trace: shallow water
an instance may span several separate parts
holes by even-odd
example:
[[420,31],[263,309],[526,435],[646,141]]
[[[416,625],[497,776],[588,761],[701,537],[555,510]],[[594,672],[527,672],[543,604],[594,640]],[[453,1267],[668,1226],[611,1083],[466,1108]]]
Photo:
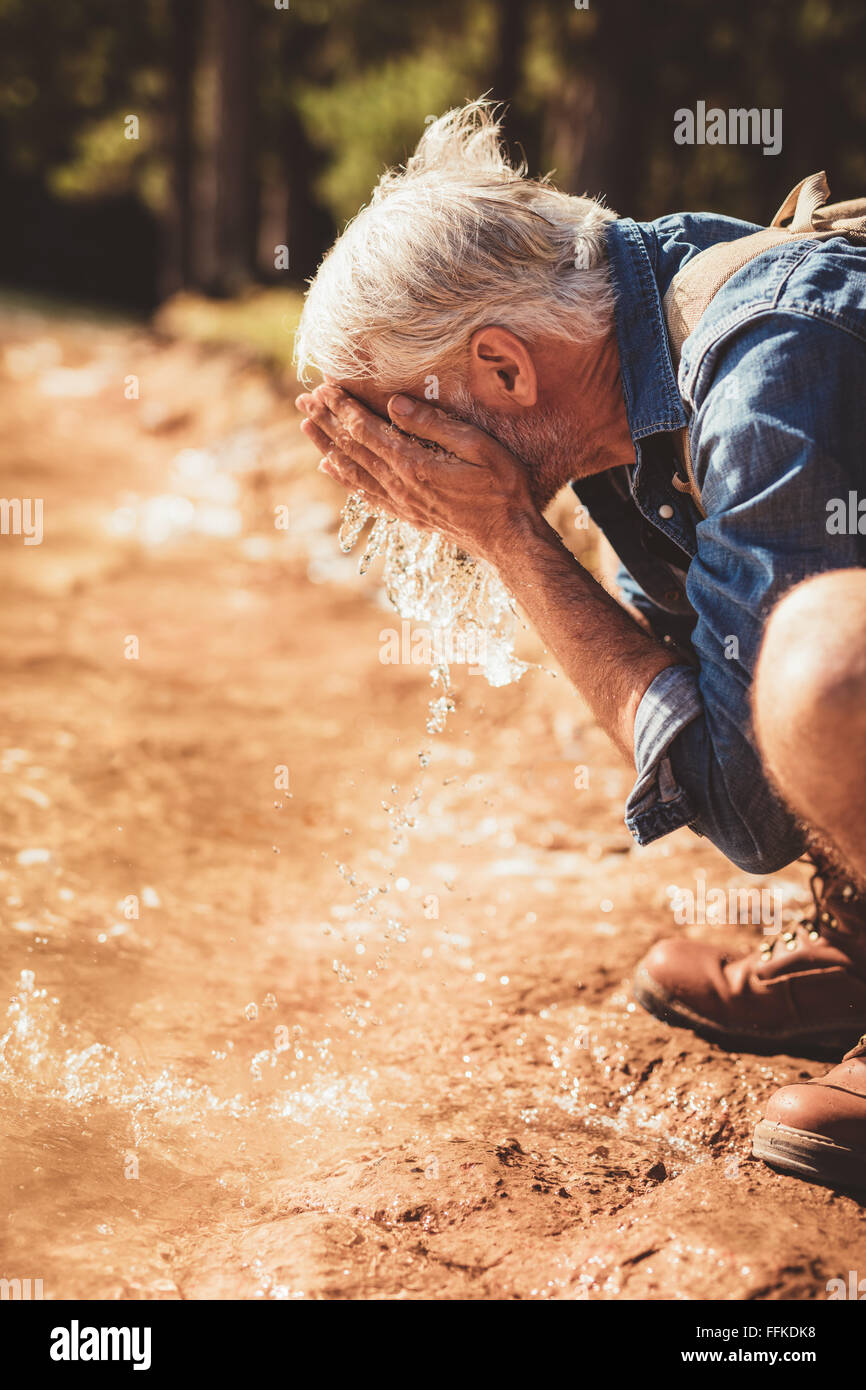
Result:
[[[563,681],[537,672],[498,690],[463,669],[452,675],[457,706],[439,735],[426,732],[429,668],[381,662],[381,629],[395,620],[381,604],[374,565],[364,581],[336,545],[339,495],[313,468],[285,404],[263,377],[228,360],[105,330],[16,322],[7,325],[16,355],[0,386],[16,460],[5,491],[45,496],[46,540],[40,548],[0,547],[3,642],[0,883],[0,1184],[5,1212],[0,1277],[42,1278],[47,1297],[805,1297],[857,1256],[861,1210],[774,1176],[748,1158],[748,1137],[764,1098],[780,1081],[821,1069],[803,1061],[729,1056],[654,1022],[632,1003],[627,978],[648,944],[673,926],[668,888],[705,872],[725,887],[732,868],[687,833],[639,852],[620,822],[629,776]],[[153,411],[144,419],[112,388],[136,361]],[[294,524],[275,532],[273,508],[287,504]],[[47,416],[39,376],[48,370],[55,410]],[[234,507],[240,528],[204,510]],[[589,769],[589,786],[575,792],[575,766]],[[78,372],[66,398],[59,367]],[[530,642],[520,659],[547,662]],[[149,504],[175,495],[191,507]]]

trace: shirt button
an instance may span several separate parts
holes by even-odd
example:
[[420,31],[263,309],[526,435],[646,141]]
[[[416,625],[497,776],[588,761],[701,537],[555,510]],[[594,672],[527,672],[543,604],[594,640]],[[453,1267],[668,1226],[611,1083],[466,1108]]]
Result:
[[658,509],[658,515],[664,519],[669,519],[673,517],[674,513],[673,508],[668,504],[662,504]]

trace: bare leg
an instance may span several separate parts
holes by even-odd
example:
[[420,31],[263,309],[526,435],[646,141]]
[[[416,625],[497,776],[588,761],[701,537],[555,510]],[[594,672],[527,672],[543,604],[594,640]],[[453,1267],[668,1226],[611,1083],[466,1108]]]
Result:
[[754,681],[753,700],[756,735],[764,761],[785,802],[824,840],[841,867],[862,883],[866,883],[866,569],[833,571],[807,579],[783,597],[768,620]]

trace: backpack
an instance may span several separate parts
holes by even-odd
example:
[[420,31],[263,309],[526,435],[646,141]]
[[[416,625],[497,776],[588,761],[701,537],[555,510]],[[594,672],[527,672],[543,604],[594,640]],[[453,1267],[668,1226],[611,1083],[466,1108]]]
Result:
[[[830,191],[825,172],[820,172],[803,179],[787,196],[768,227],[733,241],[717,243],[694,256],[674,277],[664,299],[663,306],[674,369],[678,367],[683,344],[693,331],[715,295],[732,276],[750,261],[769,249],[799,239],[824,240],[842,234],[855,243],[866,244],[866,197],[828,205]],[[676,489],[690,495],[702,517],[706,517],[692,463],[688,430],[686,426],[675,435],[675,447],[684,475],[674,473],[673,484]]]

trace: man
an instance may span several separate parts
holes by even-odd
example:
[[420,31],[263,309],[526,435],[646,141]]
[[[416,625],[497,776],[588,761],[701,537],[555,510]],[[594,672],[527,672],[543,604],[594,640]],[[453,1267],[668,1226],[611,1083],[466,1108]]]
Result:
[[[676,377],[661,303],[675,274],[704,248],[756,232],[750,224],[711,214],[678,214],[641,224],[527,178],[502,155],[497,124],[483,102],[432,123],[405,169],[389,173],[325,259],[309,291],[297,341],[300,368],[318,367],[328,383],[298,397],[305,432],[324,455],[323,470],[418,528],[438,530],[496,568],[605,730],[637,769],[625,822],[640,844],[690,825],[748,873],[772,873],[809,850],[815,860],[815,919],[739,958],[712,945],[674,939],[655,946],[637,970],[636,997],[653,1013],[725,1044],[788,1052],[815,1046],[844,1049],[866,1028],[866,537],[858,498],[866,493],[866,251],[839,236],[794,241],[765,251],[724,283],[684,345]],[[781,1089],[756,1133],[755,1152],[789,1171],[839,1184],[866,1181],[866,1046],[860,1045],[823,1081]],[[553,495],[569,480],[621,559],[621,605],[582,569],[541,515]],[[678,463],[676,439],[686,425],[700,510]],[[438,385],[440,407],[424,401],[431,380]]]

